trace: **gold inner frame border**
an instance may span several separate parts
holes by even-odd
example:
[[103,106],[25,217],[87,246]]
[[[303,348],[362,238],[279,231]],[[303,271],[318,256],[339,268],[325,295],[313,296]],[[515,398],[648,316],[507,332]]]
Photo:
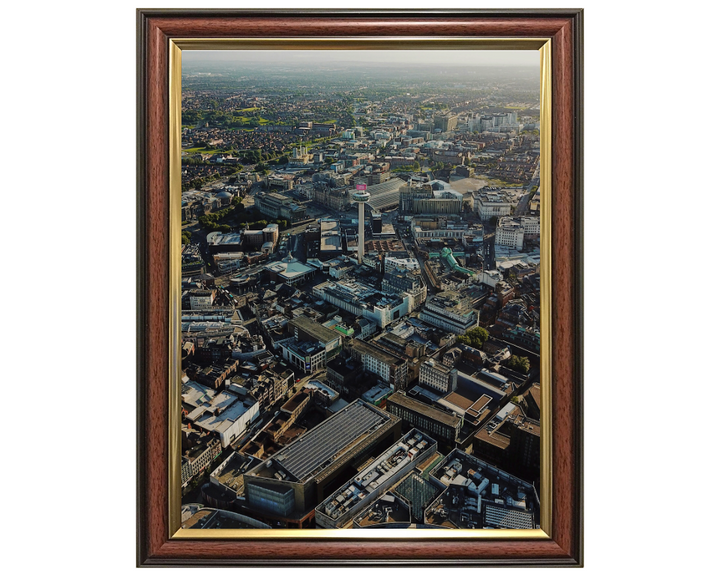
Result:
[[[195,38],[169,39],[169,210],[169,311],[168,472],[168,523],[170,539],[187,540],[227,539],[246,540],[271,538],[305,540],[323,539],[458,540],[543,540],[552,538],[552,282],[551,240],[552,226],[552,49],[550,38],[468,38],[387,37],[377,38],[227,38],[209,39]],[[455,530],[405,530],[399,535],[397,530],[224,529],[205,530],[181,528],[181,401],[180,396],[181,366],[180,295],[181,279],[180,249],[181,241],[181,98],[182,50],[537,50],[540,58],[540,186],[542,193],[540,208],[540,296],[541,308],[540,317],[541,347],[540,380],[542,401],[540,451],[540,528],[532,530],[521,529]]]

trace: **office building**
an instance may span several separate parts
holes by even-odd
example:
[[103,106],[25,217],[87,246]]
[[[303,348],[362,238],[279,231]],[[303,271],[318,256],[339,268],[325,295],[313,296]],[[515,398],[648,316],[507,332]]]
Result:
[[483,230],[482,226],[476,225],[470,225],[462,221],[459,216],[443,216],[439,215],[433,216],[428,215],[426,216],[414,216],[411,221],[410,227],[414,238],[419,241],[432,240],[445,240],[452,239],[460,241],[466,236],[483,237]]
[[208,247],[208,251],[211,255],[219,253],[235,252],[239,252],[242,250],[243,234],[237,233],[223,233],[215,231],[208,234],[206,238]]
[[207,468],[214,459],[220,454],[222,450],[220,441],[215,436],[208,434],[200,434],[188,429],[183,429],[183,450],[181,464],[181,484],[182,488],[186,487],[194,477]]
[[539,526],[540,503],[534,486],[485,461],[468,454],[456,448],[446,456],[433,470],[431,475],[439,480],[447,487],[425,511],[425,524],[464,529],[471,528],[534,529]]
[[276,188],[285,191],[292,190],[294,187],[295,176],[291,174],[269,174],[265,177],[265,181],[267,189],[271,189]]
[[419,381],[420,385],[427,386],[441,392],[451,392],[457,389],[457,380],[458,372],[455,368],[448,367],[433,359],[429,359],[420,365]]
[[301,167],[307,165],[312,161],[313,155],[309,153],[307,147],[302,146],[300,147],[294,147],[288,163],[289,166],[297,167]]
[[383,260],[384,264],[384,269],[386,273],[397,269],[404,270],[420,270],[420,264],[417,258],[411,257],[405,258],[405,257],[385,255]]
[[400,209],[404,212],[415,214],[460,214],[463,207],[463,195],[451,188],[449,184],[438,180],[418,186],[413,186],[409,184],[400,188]]
[[519,217],[515,218],[503,217],[499,219],[496,230],[495,241],[496,246],[506,246],[518,250],[522,250],[525,240],[538,239],[540,231],[539,218],[535,217]]
[[279,228],[278,224],[273,223],[269,224],[262,230],[263,240],[264,243],[271,242],[273,246],[277,244],[279,240]]
[[405,390],[408,380],[408,363],[404,358],[376,345],[371,342],[366,342],[356,339],[349,342],[348,348],[351,354],[352,358],[362,363],[364,370],[376,375],[385,382],[389,384],[393,390]]
[[380,292],[374,288],[357,281],[340,280],[325,282],[314,287],[313,294],[334,305],[344,310],[373,322],[382,328],[394,321],[408,314],[411,297],[406,294],[400,295],[387,294]]
[[237,500],[243,496],[245,490],[243,478],[243,474],[256,466],[260,463],[257,459],[251,456],[246,456],[237,452],[233,452],[209,475],[210,484],[213,484],[227,493],[225,499],[233,508]]
[[473,194],[474,205],[477,212],[482,221],[487,221],[494,217],[498,218],[511,214],[514,204],[512,196],[506,191],[496,188],[484,188]]
[[244,378],[241,376],[237,376],[232,379],[232,382],[242,386],[250,391],[253,397],[258,400],[261,410],[265,410],[274,405],[287,392],[293,381],[294,375],[287,364],[282,362],[269,369],[265,369],[261,373]]
[[291,366],[304,373],[312,373],[318,371],[326,366],[327,359],[325,347],[316,343],[299,341],[295,339],[291,339],[281,343],[282,357],[289,362]]
[[290,285],[301,284],[314,276],[318,269],[308,265],[293,257],[292,253],[288,253],[282,260],[269,264],[264,268],[269,274],[271,279]]
[[211,308],[216,295],[216,290],[194,289],[189,291],[189,296],[190,306],[192,310],[202,310]]
[[273,218],[283,218],[294,222],[305,219],[306,215],[306,210],[304,206],[296,204],[292,199],[279,193],[270,192],[268,193],[258,193],[255,197],[255,206],[264,214]]
[[429,434],[435,438],[441,439],[450,444],[456,440],[462,426],[462,420],[453,414],[434,408],[424,403],[409,397],[402,393],[395,393],[387,399],[386,409],[389,413],[399,417],[411,427],[415,427]]
[[447,132],[455,130],[457,126],[458,120],[458,116],[452,114],[434,115],[433,122],[433,128],[442,132]]
[[323,261],[337,257],[343,254],[342,243],[342,238],[339,220],[335,219],[326,218],[320,221],[319,257]]
[[442,329],[457,334],[463,334],[478,324],[477,312],[473,309],[469,298],[452,291],[444,291],[428,298],[419,316],[420,320]]
[[[429,475],[427,479],[419,474],[417,469],[403,479],[392,491],[403,499],[402,500],[408,503],[411,519],[411,521],[420,524],[424,524],[424,513],[427,507],[445,488],[438,480]],[[428,459],[426,466],[434,463],[437,458],[441,458],[441,455],[437,455]]]
[[342,335],[336,330],[324,326],[306,316],[302,315],[295,318],[288,323],[289,329],[299,341],[305,341],[320,344],[326,350],[328,359],[332,358],[342,350]]
[[496,229],[495,240],[495,246],[506,246],[518,250],[522,250],[523,246],[524,230],[520,223],[510,218],[501,218]]
[[352,528],[406,528],[410,527],[411,519],[409,505],[390,491],[377,499],[374,503],[360,511],[353,519]]
[[528,206],[530,211],[534,213],[538,213],[540,209],[541,194],[541,190],[538,186],[538,188],[532,197],[530,201]]
[[362,362],[339,356],[327,363],[327,376],[328,382],[333,388],[346,393],[356,389],[360,387],[364,380]]
[[382,233],[383,229],[382,217],[382,213],[378,212],[372,212],[372,233],[374,238],[377,235]]
[[469,130],[488,132],[505,132],[517,129],[519,127],[517,121],[517,112],[511,112],[480,116],[472,119],[468,123]]
[[418,308],[425,302],[427,295],[427,288],[419,271],[415,272],[411,272],[405,269],[396,268],[389,271],[387,269],[383,277],[382,290],[387,293],[400,294],[407,293],[411,298],[409,304],[409,313]]
[[473,449],[475,454],[487,461],[497,465],[501,468],[522,478],[533,481],[539,477],[540,465],[540,445],[541,425],[540,421],[526,416],[520,407],[510,404],[508,410],[499,412],[497,416],[478,430],[473,439]]

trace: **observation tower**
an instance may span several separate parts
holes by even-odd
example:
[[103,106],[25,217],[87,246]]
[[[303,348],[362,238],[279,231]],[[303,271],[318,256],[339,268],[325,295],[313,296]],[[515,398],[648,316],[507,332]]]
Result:
[[358,263],[362,264],[364,253],[364,231],[365,227],[364,220],[364,212],[365,214],[364,204],[370,199],[370,195],[366,190],[366,184],[356,185],[356,191],[352,197],[354,201],[358,203]]

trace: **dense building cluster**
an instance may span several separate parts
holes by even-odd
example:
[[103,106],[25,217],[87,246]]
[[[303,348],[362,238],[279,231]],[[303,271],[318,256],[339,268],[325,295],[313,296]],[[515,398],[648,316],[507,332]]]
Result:
[[394,95],[373,92],[360,98],[327,89],[323,102],[275,89],[227,88],[186,90],[183,95],[183,246],[181,256],[182,459],[183,525],[187,527],[324,528],[440,527],[449,528],[535,528],[539,521],[541,404],[539,383],[540,265],[539,174],[536,98],[501,102],[496,93],[423,99],[410,88]]

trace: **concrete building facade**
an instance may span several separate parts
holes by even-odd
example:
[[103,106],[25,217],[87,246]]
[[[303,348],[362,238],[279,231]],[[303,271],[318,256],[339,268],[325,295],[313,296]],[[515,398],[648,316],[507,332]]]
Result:
[[374,503],[386,489],[397,482],[414,468],[426,461],[436,452],[437,443],[434,439],[413,428],[375,460],[316,507],[315,514],[317,527],[332,529],[343,528],[350,525],[354,516]]
[[481,220],[486,221],[494,217],[498,218],[511,214],[514,205],[511,197],[508,192],[495,188],[485,188],[473,194],[474,206]]
[[356,360],[362,363],[364,370],[380,377],[383,381],[389,384],[393,390],[403,390],[406,388],[408,379],[408,365],[405,359],[386,350],[370,342],[365,342],[361,340],[353,340],[350,347],[351,356]]
[[435,438],[440,438],[451,444],[455,441],[462,426],[461,418],[435,408],[400,393],[395,393],[387,399],[386,409],[389,413],[399,417],[410,426],[415,427],[431,435]]
[[248,509],[265,519],[270,519],[289,527],[305,527],[313,520],[317,504],[327,497],[326,488],[355,462],[362,461],[379,445],[400,439],[400,422],[398,418],[363,401],[355,400],[244,475]]
[[447,366],[430,358],[420,366],[419,383],[445,393],[457,390],[457,382],[458,372],[455,368]]
[[463,334],[478,324],[478,316],[476,311],[472,308],[470,299],[456,292],[445,291],[428,298],[419,316],[420,320],[456,334]]
[[264,214],[274,218],[284,218],[293,221],[303,220],[306,216],[306,211],[305,207],[296,203],[290,198],[281,194],[270,192],[268,193],[260,193],[255,196],[255,206]]

